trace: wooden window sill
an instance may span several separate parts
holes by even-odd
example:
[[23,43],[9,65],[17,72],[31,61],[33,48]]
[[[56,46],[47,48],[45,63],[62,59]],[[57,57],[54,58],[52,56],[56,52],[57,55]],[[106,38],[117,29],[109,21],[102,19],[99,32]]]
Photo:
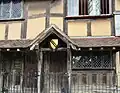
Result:
[[115,70],[115,68],[113,67],[109,68],[76,68],[78,69],[72,68],[73,71],[86,70]]
[[24,21],[26,19],[22,18],[17,18],[19,19],[0,19],[0,22],[4,22],[15,21]]
[[70,19],[94,19],[105,18],[109,18],[113,17],[113,14],[103,14],[101,15],[93,16],[89,15],[85,15],[73,16],[67,16],[64,18],[69,20]]

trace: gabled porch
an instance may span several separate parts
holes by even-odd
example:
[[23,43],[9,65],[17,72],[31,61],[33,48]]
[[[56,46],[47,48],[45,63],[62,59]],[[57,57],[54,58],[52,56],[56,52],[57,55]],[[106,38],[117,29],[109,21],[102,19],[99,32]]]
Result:
[[[119,93],[118,91],[119,81],[118,83],[119,78],[118,74],[117,76],[116,64],[118,56],[115,54],[120,54],[116,51],[120,51],[118,46],[114,46],[114,50],[112,46],[102,47],[95,47],[90,46],[88,47],[84,46],[80,46],[71,39],[58,28],[56,26],[52,26],[47,29],[38,35],[34,40],[28,41],[23,41],[25,42],[20,41],[19,43],[23,47],[19,47],[16,43],[17,47],[6,47],[2,48],[0,54],[1,54],[0,58],[1,62],[0,67],[1,67],[0,82],[0,86],[2,93]],[[13,45],[15,45],[14,42]]]

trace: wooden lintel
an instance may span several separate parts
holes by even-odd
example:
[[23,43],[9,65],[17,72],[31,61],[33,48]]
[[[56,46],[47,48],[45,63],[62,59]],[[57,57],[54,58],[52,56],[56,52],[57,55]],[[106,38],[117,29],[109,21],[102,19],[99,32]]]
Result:
[[44,14],[37,14],[29,16],[28,15],[28,19],[33,19],[37,18],[46,17],[46,13],[42,13]]
[[50,17],[63,17],[64,16],[63,13],[50,13]]
[[105,15],[93,16],[86,15],[82,16],[84,15],[78,16],[66,16],[65,20],[66,19],[69,20],[73,20],[76,19],[74,20],[79,19],[94,19],[92,18],[96,19],[100,18],[98,19],[102,18],[100,19],[105,18],[112,18],[114,16],[110,14],[111,15]]
[[[36,14],[29,16],[28,15],[28,19],[33,19],[37,18],[46,17],[47,14],[45,13],[41,13],[43,14]],[[63,14],[61,13],[50,13],[50,17],[63,17]]]
[[67,48],[59,48],[55,49],[47,48],[41,48],[41,51],[67,51]]

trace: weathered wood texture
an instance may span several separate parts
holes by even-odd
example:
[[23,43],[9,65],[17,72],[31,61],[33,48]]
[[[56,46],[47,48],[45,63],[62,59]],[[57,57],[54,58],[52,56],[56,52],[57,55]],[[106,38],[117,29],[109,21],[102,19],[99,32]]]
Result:
[[[67,73],[67,67],[66,67],[67,65],[66,52],[45,52],[43,57],[44,63],[44,84],[43,88],[44,87],[43,91],[48,92],[46,91],[50,91],[54,92],[56,88],[57,91],[61,91],[61,90],[64,85],[64,89],[66,84],[67,84],[67,77],[66,77],[63,79],[63,76],[64,78],[66,71]],[[62,81],[62,79],[65,80],[65,82]]]

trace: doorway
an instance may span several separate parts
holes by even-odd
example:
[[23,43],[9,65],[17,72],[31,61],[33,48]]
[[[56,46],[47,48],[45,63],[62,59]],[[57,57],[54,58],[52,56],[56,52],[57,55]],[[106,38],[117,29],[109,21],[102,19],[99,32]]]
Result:
[[57,93],[63,93],[61,92],[67,93],[67,91],[68,87],[67,89],[68,83],[68,77],[66,73],[67,73],[67,53],[66,51],[62,51],[48,52],[49,51],[43,53],[43,70],[44,74],[43,75],[44,79],[44,83],[43,84],[44,88],[43,89],[44,93],[54,93],[52,92]]

